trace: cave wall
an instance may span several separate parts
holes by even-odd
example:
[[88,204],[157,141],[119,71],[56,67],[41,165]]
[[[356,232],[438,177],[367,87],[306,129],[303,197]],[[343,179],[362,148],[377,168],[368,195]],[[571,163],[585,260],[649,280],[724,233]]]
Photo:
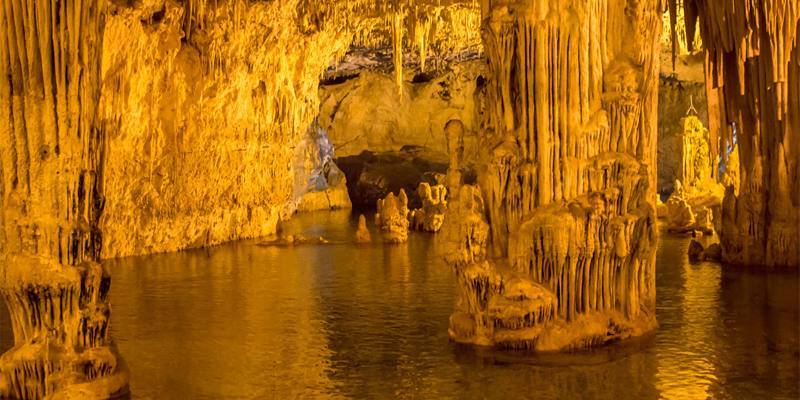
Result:
[[731,264],[797,268],[800,262],[800,121],[800,4],[792,0],[737,0],[726,2],[691,0],[684,2],[684,7],[695,10],[695,18],[699,17],[702,38],[706,48],[706,81],[709,104],[709,121],[711,132],[717,131],[725,144],[732,143],[735,134],[739,151],[739,192],[729,187],[723,203],[721,239],[724,260]]
[[366,150],[375,152],[398,151],[405,145],[420,146],[446,154],[448,150],[444,130],[445,124],[452,119],[458,119],[463,122],[468,133],[466,140],[468,159],[476,159],[477,132],[481,121],[481,83],[485,78],[485,61],[481,59],[459,63],[451,63],[445,71],[432,72],[430,77],[420,73],[424,80],[415,82],[410,76],[402,82],[402,94],[396,96],[397,88],[394,76],[378,71],[363,71],[353,78],[340,83],[324,85],[320,87],[321,106],[319,120],[320,125],[326,129],[339,157],[357,155]]
[[103,45],[103,84],[99,116],[108,135],[105,175],[107,199],[101,227],[105,234],[104,258],[160,252],[211,245],[236,239],[272,234],[281,215],[290,213],[295,203],[295,147],[301,143],[319,111],[317,85],[324,69],[349,46],[351,36],[344,27],[300,20],[303,10],[299,1],[273,2],[220,2],[217,7],[199,1],[190,14],[186,7],[168,1],[135,8],[119,7],[107,20]]

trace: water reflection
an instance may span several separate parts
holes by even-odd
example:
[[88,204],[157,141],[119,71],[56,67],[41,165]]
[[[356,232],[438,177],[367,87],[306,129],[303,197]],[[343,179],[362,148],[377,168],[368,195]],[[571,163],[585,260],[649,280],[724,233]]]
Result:
[[[131,369],[133,397],[146,398],[500,398],[798,398],[798,276],[734,271],[711,263],[689,264],[685,257],[688,240],[663,236],[658,254],[657,307],[660,329],[649,337],[579,355],[522,355],[457,346],[447,339],[448,318],[454,304],[454,277],[443,262],[437,236],[413,233],[407,246],[350,245],[357,223],[347,212],[302,215],[284,227],[290,233],[327,237],[333,245],[288,248],[262,247],[246,241],[204,250],[112,261],[113,333]],[[0,349],[12,346],[4,308],[0,313]]]

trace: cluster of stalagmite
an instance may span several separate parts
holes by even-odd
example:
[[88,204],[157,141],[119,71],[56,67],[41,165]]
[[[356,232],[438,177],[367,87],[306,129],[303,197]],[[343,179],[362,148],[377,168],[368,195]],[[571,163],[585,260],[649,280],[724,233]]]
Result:
[[14,347],[0,357],[0,398],[107,398],[128,392],[127,371],[110,337],[109,273],[98,263],[104,240],[98,223],[105,206],[104,167],[107,146],[106,133],[96,117],[101,81],[100,61],[106,12],[102,1],[29,1],[9,0],[0,6],[0,165],[0,293],[8,307],[14,334]]
[[[693,25],[699,16],[701,34],[706,50],[706,81],[709,103],[709,128],[713,139],[718,134],[722,142],[721,148],[738,143],[740,189],[728,187],[723,204],[720,237],[723,249],[723,258],[727,263],[775,266],[800,266],[800,162],[800,45],[800,4],[793,0],[736,0],[724,2],[685,0],[683,4],[688,17],[690,10],[694,17],[686,22]],[[672,9],[677,1],[670,0]]]
[[408,197],[402,188],[397,196],[390,192],[384,199],[377,201],[377,211],[375,215],[376,226],[377,224],[383,233],[384,242],[389,243],[405,243],[408,238],[409,221],[408,218],[409,211],[408,206]]
[[431,185],[425,182],[421,182],[418,188],[418,195],[422,203],[422,208],[411,210],[409,217],[412,229],[427,232],[438,232],[444,221],[444,217],[447,206],[446,195],[447,197],[447,191],[444,185]]
[[[481,192],[471,189],[485,204],[481,212],[488,223],[492,259],[455,264],[462,292],[460,307],[451,320],[451,334],[456,341],[547,350],[589,346],[645,332],[655,327],[655,154],[658,71],[658,43],[661,20],[659,1],[632,2],[608,0],[558,1],[523,1],[483,2],[483,39],[489,65],[487,127],[481,134],[481,147],[487,149],[478,177]],[[465,219],[449,217],[462,207],[450,202],[445,226]],[[463,245],[463,237],[452,243]]]

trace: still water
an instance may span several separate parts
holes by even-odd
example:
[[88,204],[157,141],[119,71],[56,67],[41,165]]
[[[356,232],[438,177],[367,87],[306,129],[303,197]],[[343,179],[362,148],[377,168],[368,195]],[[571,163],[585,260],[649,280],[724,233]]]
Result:
[[[441,259],[441,245],[435,235],[412,233],[406,246],[352,245],[357,220],[347,212],[324,212],[297,216],[283,227],[286,232],[311,237],[323,236],[333,243],[290,248],[262,247],[247,241],[201,250],[109,261],[112,270],[113,334],[130,369],[133,398],[182,399],[256,398],[261,399],[317,398],[500,398],[606,398],[611,399],[796,398],[800,395],[799,296],[797,274],[765,274],[726,269],[712,263],[689,264],[686,257],[688,239],[662,235],[657,265],[657,309],[660,328],[654,335],[624,344],[575,355],[522,356],[463,347],[448,342],[447,328],[455,297],[454,277]],[[12,345],[4,308],[0,312],[0,350]]]

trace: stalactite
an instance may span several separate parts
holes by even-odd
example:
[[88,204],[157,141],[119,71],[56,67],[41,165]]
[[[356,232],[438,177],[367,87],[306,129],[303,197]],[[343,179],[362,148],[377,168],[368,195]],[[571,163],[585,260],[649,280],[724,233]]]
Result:
[[398,95],[402,96],[403,92],[403,52],[404,29],[405,10],[401,5],[399,8],[393,11],[390,15],[392,22],[393,61],[394,65],[395,80],[398,87]]
[[798,221],[800,217],[800,142],[800,48],[798,44],[800,28],[800,4],[793,0],[739,0],[721,3],[695,0],[690,6],[697,8],[703,41],[706,46],[706,83],[709,95],[709,121],[721,130],[721,149],[733,145],[735,134],[740,156],[740,186],[738,196],[731,187],[723,205],[721,238],[724,260],[729,263],[795,267],[800,265]]

